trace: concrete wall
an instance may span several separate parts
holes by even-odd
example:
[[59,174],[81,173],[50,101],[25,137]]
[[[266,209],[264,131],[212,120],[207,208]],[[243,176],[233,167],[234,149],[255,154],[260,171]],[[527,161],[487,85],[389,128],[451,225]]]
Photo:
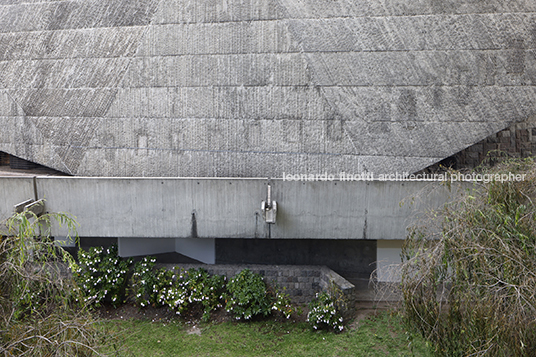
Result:
[[4,220],[12,215],[14,211],[14,205],[30,199],[35,199],[33,180],[32,178],[12,178],[2,177],[0,180],[0,221]]
[[[439,207],[467,187],[454,184],[452,191],[436,182],[357,181],[295,182],[259,179],[155,179],[55,177],[36,177],[37,197],[46,199],[45,207],[48,212],[67,212],[74,216],[80,225],[78,232],[88,242],[93,237],[97,243],[102,238],[118,238],[119,251],[122,256],[129,256],[175,252],[207,264],[245,264],[326,265],[354,282],[367,280],[375,268],[380,282],[398,279],[389,264],[397,262],[401,241],[406,237],[406,228],[427,210]],[[33,178],[0,177],[0,218],[6,218],[13,213],[13,205],[35,196]],[[264,222],[260,208],[262,200],[266,199],[268,181],[272,188],[272,199],[278,203],[277,223],[270,225]],[[65,231],[56,227],[52,232],[61,240],[65,235]]]
[[401,252],[403,244],[403,241],[399,240],[380,240],[377,242],[376,261],[376,277],[379,282],[395,282],[400,281],[401,276],[400,273],[400,265],[402,261],[401,256]]
[[62,1],[0,0],[0,150],[76,176],[281,177],[282,173],[363,172],[416,172],[536,113],[535,1],[525,0],[393,0],[229,0],[222,2],[211,0],[68,0]]
[[[404,239],[407,227],[425,210],[440,206],[456,194],[456,188],[452,192],[438,183],[412,181],[408,182],[379,181],[365,182],[293,182],[278,180],[271,180],[272,198],[278,203],[277,223],[270,225],[264,222],[261,210],[261,201],[266,199],[268,181],[260,179],[162,179],[38,177],[36,181],[38,197],[46,199],[46,210],[52,212],[67,212],[75,216],[79,224],[79,235],[87,237],[152,238],[249,238],[296,239]],[[0,203],[0,213],[4,218],[10,215],[14,204],[34,196],[32,178],[0,178],[0,188],[4,194]]]

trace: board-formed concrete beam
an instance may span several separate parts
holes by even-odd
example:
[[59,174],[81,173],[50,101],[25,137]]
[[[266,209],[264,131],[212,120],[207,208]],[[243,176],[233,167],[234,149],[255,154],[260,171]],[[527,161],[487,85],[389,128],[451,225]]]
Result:
[[[458,196],[459,190],[467,188],[452,182],[452,190],[437,182],[421,181],[353,181],[359,178],[348,173],[326,173],[326,180],[312,181],[250,179],[116,178],[50,177],[37,177],[36,184],[39,197],[45,199],[47,212],[66,212],[76,217],[79,237],[142,238],[141,244],[149,244],[145,239],[185,239],[180,245],[172,246],[178,251],[196,247],[196,240],[233,238],[254,239],[355,239],[382,240],[405,239],[406,229],[428,210],[438,208]],[[0,202],[0,221],[13,215],[13,204],[33,195],[33,180],[29,178],[0,177],[0,193],[5,199]],[[265,222],[260,203],[267,199],[267,184],[271,187],[271,200],[277,202],[277,221],[271,224]],[[67,236],[67,231],[53,229],[53,236]],[[163,241],[167,248],[171,246],[169,241]]]

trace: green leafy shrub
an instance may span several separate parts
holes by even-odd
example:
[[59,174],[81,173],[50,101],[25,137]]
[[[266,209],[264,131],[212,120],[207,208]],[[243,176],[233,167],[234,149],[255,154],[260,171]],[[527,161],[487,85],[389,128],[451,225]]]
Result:
[[76,222],[66,214],[48,214],[38,217],[30,212],[24,212],[16,215],[7,220],[8,233],[0,242],[0,261],[1,267],[0,274],[1,294],[14,304],[13,309],[14,317],[18,319],[30,314],[46,314],[58,308],[70,309],[73,305],[80,305],[81,295],[74,282],[68,277],[67,270],[76,264],[71,255],[55,244],[49,234],[52,219],[56,221],[61,225],[67,225],[69,232],[74,234]]
[[272,307],[272,300],[268,294],[266,285],[261,275],[254,273],[248,269],[244,269],[230,280],[227,286],[228,293],[224,295],[226,302],[226,311],[233,313],[236,319],[243,319],[248,320],[258,315],[266,316],[270,314]]
[[130,291],[133,296],[135,301],[139,306],[143,307],[158,303],[158,293],[166,283],[160,277],[155,268],[156,260],[154,257],[144,257],[141,261],[135,263],[133,273],[131,279]]
[[126,286],[128,281],[128,275],[132,259],[124,259],[118,256],[118,250],[115,244],[106,249],[99,247],[91,247],[87,252],[82,249],[78,250],[78,258],[79,262],[78,266],[74,271],[75,278],[79,285],[86,295],[86,301],[98,306],[103,302],[109,302],[116,306],[124,302]]
[[184,277],[182,273],[182,269],[178,277],[171,271],[163,268],[158,271],[158,280],[161,282],[158,290],[158,302],[162,305],[167,306],[172,309],[179,315],[188,309],[188,291],[184,283]]
[[314,329],[323,329],[341,331],[344,329],[343,323],[343,319],[336,306],[336,302],[329,293],[326,292],[316,293],[316,297],[309,303],[309,312],[306,320],[312,325]]
[[525,174],[525,181],[493,181],[477,186],[476,190],[468,191],[458,200],[449,204],[411,232],[403,249],[403,260],[402,289],[404,300],[404,315],[407,323],[430,341],[436,354],[444,356],[536,356],[536,170],[532,159],[510,161],[492,169],[488,174]]
[[180,315],[198,305],[203,311],[203,320],[208,320],[212,311],[222,307],[222,299],[227,298],[227,310],[240,318],[248,319],[259,314],[266,316],[273,310],[281,312],[286,318],[290,317],[294,310],[290,302],[289,296],[283,292],[270,293],[260,275],[247,271],[240,273],[236,278],[229,291],[226,290],[226,276],[210,275],[205,269],[190,269],[186,271],[181,269],[176,273],[164,268],[156,269],[156,260],[152,257],[147,257],[135,264],[131,282],[131,291],[135,301],[141,308],[152,304],[166,306]]
[[83,295],[67,269],[75,267],[74,258],[61,247],[56,245],[50,235],[51,226],[54,221],[61,226],[67,227],[70,236],[76,237],[76,224],[75,219],[64,213],[54,213],[37,216],[31,212],[24,211],[1,223],[8,228],[0,238],[0,354],[8,356],[91,356],[107,338],[104,329],[95,327],[93,319],[83,302]]
[[186,271],[181,269],[177,276],[171,271],[162,268],[158,273],[158,280],[160,285],[155,285],[155,292],[158,291],[157,296],[158,302],[174,310],[179,315],[190,309],[195,305],[199,305],[203,311],[203,320],[208,320],[212,311],[222,306],[220,297],[225,287],[225,277],[217,275],[210,276],[207,271],[203,269],[190,269]]
[[[268,290],[261,276],[246,269],[240,273],[226,286],[226,276],[211,275],[204,269],[190,269],[186,271],[181,269],[176,272],[163,268],[157,269],[155,257],[145,257],[134,265],[133,273],[131,279],[130,293],[136,303],[141,307],[152,305],[166,306],[179,315],[191,310],[196,306],[200,307],[203,312],[202,320],[208,320],[212,311],[222,307],[222,300],[226,299],[226,310],[233,313],[237,318],[246,320],[258,315],[268,316],[272,311],[279,311],[288,319],[294,311],[287,293],[282,292],[272,293]],[[87,270],[95,275],[88,279],[94,285],[99,282],[100,270],[96,268],[88,268]],[[100,262],[102,253],[99,248],[92,253],[90,267]],[[84,253],[87,259],[91,258],[89,254]],[[101,298],[103,292],[96,297]]]
[[224,291],[226,279],[224,276],[216,275],[209,275],[208,272],[202,269],[190,269],[187,273],[188,278],[185,284],[188,288],[189,294],[188,300],[190,304],[200,304],[203,309],[203,319],[208,320],[211,312],[222,306],[221,301],[221,296]]
[[275,296],[275,298],[272,306],[272,310],[277,311],[284,315],[286,317],[285,318],[289,319],[294,312],[295,310],[291,303],[291,301],[289,295],[283,291],[278,291]]

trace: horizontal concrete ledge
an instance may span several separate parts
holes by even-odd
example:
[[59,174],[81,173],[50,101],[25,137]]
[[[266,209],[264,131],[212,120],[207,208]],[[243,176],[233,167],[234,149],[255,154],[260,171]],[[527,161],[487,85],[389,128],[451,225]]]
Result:
[[[76,217],[80,226],[78,232],[83,237],[152,238],[190,238],[194,239],[213,238],[322,239],[405,239],[407,227],[412,224],[419,215],[430,209],[439,207],[456,195],[458,190],[449,188],[439,182],[393,181],[286,181],[281,179],[241,178],[134,178],[56,177],[43,176],[35,178],[38,198],[45,199],[46,210],[50,212],[66,212]],[[33,177],[0,177],[0,219],[8,218],[13,212],[13,205],[35,197]],[[275,224],[268,224],[264,221],[261,202],[267,198],[268,184],[278,208]],[[66,231],[55,229],[54,235],[64,236]],[[462,185],[452,185],[456,188],[466,187]]]
[[[272,178],[253,177],[249,178],[247,177],[243,178],[229,177],[108,177],[98,176],[100,177],[92,176],[48,176],[30,175],[32,178],[35,177],[38,179],[56,179],[61,180],[65,179],[80,180],[108,180],[112,181],[131,180],[154,181],[166,180],[175,181],[180,180],[189,181],[193,180],[204,181],[224,181],[228,180],[235,181],[245,180],[252,181],[261,181],[272,180]],[[7,178],[19,178],[16,176],[1,176],[0,174],[0,179]],[[274,180],[283,180],[275,178]]]
[[321,269],[322,274],[321,287],[323,291],[328,291],[332,285],[339,289],[342,294],[348,298],[353,299],[355,291],[355,286],[334,271],[325,266],[324,265]]
[[[397,183],[412,182],[423,182],[428,183],[432,182],[437,183],[451,182],[451,180],[434,179],[429,173],[426,178],[411,178],[411,176],[399,176],[399,178],[390,178],[380,179],[378,175],[371,179],[342,179],[339,174],[335,175],[333,179],[314,178],[308,179],[293,179],[288,177],[167,177],[134,177],[94,176],[67,176],[55,175],[57,176],[27,174],[18,172],[12,175],[2,175],[0,170],[0,180],[5,179],[27,179],[29,178],[57,180],[69,179],[74,180],[135,180],[154,181],[167,180],[174,181],[179,180],[218,181],[240,181],[244,180],[253,181],[259,181],[263,182],[268,181],[297,182],[303,183],[308,182],[340,182],[344,183],[351,182],[362,182],[366,183],[385,182]],[[382,177],[396,177],[391,174],[382,174]],[[355,174],[360,177],[363,174]],[[442,177],[439,173],[437,177]]]

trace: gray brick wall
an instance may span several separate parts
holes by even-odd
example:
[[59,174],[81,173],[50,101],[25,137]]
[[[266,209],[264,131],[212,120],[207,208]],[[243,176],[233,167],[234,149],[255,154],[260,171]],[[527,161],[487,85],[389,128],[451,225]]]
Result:
[[443,162],[427,168],[427,170],[432,171],[441,170],[440,166],[447,167],[450,165],[459,170],[472,169],[482,164],[487,165],[492,164],[500,160],[508,157],[521,158],[532,157],[536,156],[536,122],[535,124],[536,116],[527,121],[513,125],[480,141],[457,153]]
[[331,283],[339,287],[344,294],[351,298],[354,292],[354,286],[332,270],[324,266],[259,265],[214,265],[192,264],[182,264],[176,265],[166,264],[164,266],[170,269],[177,269],[204,268],[209,274],[222,275],[231,278],[246,268],[261,275],[269,287],[283,290],[290,296],[293,303],[300,304],[304,304],[310,302],[318,292],[327,290]]

